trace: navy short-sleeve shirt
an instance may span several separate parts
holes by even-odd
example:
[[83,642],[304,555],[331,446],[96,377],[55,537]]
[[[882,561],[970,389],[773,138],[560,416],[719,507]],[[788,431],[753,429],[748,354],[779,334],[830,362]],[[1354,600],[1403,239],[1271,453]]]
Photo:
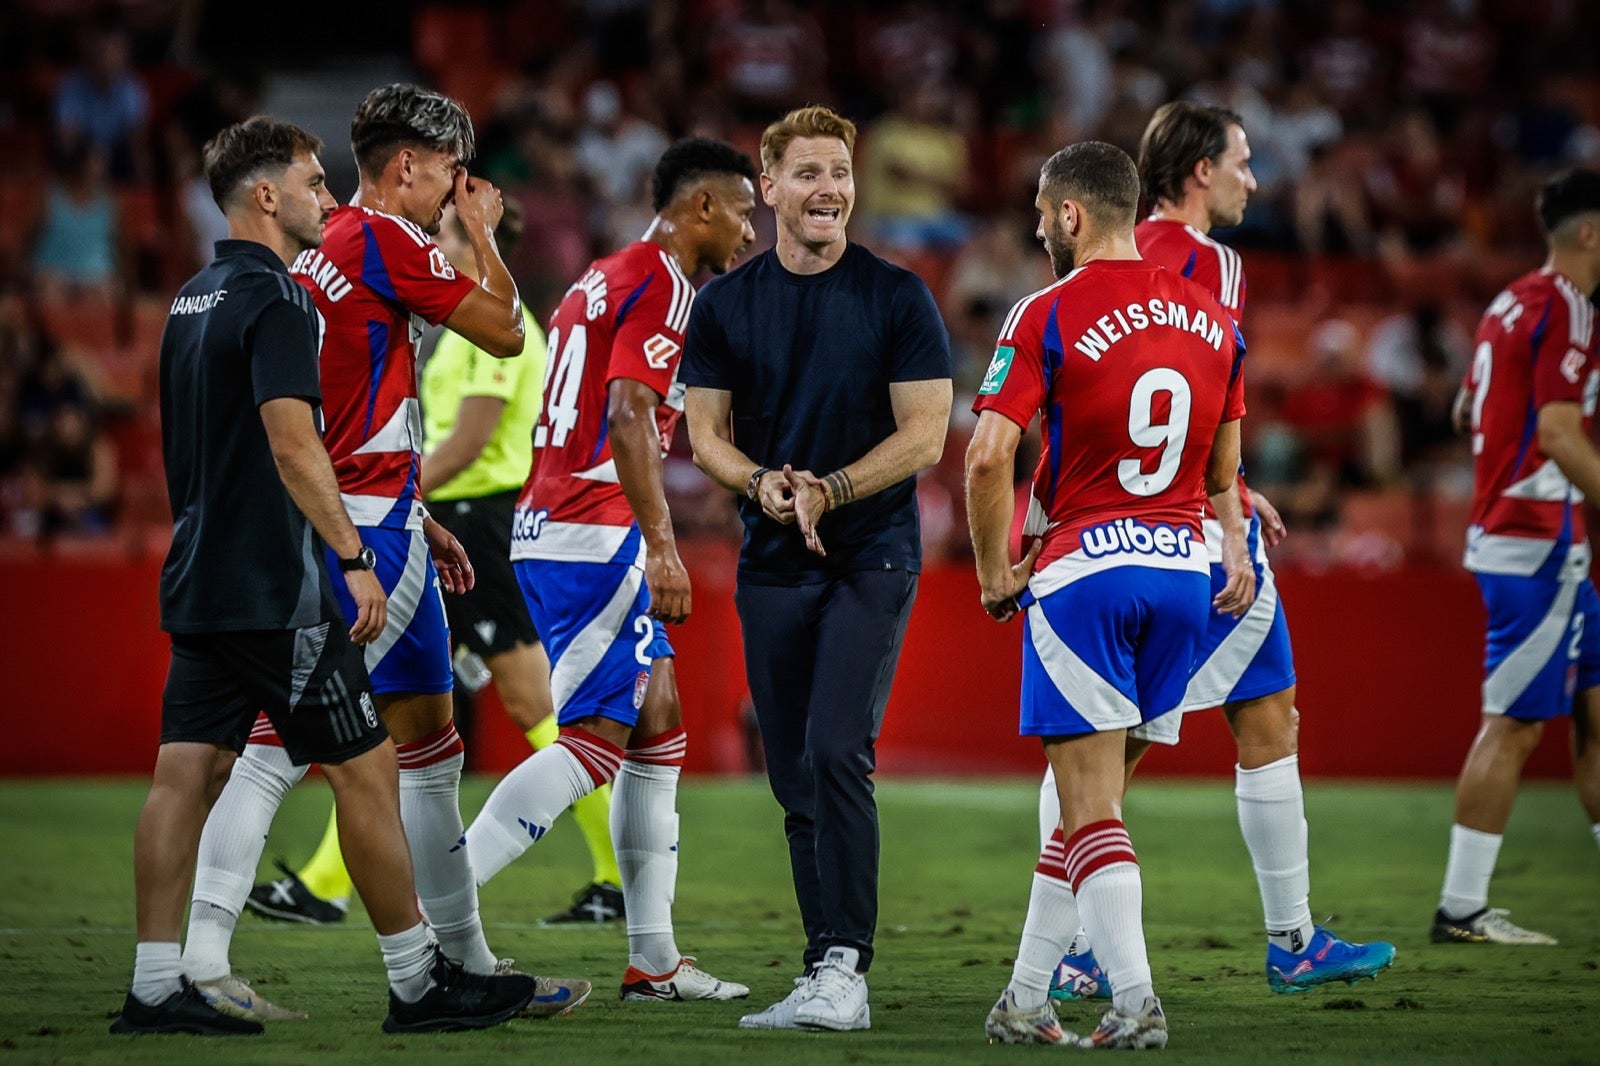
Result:
[[[850,244],[837,264],[820,274],[802,275],[785,270],[772,250],[706,285],[695,298],[679,378],[685,385],[731,392],[734,442],[752,461],[778,470],[786,463],[821,476],[854,462],[896,431],[889,384],[951,377],[949,337],[929,289],[914,273],[885,262],[860,245]],[[822,579],[842,571],[869,569],[921,570],[921,543],[914,477],[824,515],[818,528],[828,556],[808,552],[798,528],[765,518],[757,502],[740,498],[745,533],[740,560],[740,577],[761,584],[795,584]]]

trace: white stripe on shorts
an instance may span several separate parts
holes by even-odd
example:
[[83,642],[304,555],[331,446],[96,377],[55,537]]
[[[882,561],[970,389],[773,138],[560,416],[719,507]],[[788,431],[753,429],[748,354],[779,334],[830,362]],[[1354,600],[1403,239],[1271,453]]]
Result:
[[1270,567],[1263,567],[1256,599],[1246,613],[1191,677],[1176,713],[1220,706],[1237,686],[1270,634],[1279,604],[1275,580]]
[[388,594],[386,627],[378,639],[364,648],[364,661],[369,672],[373,671],[404,634],[414,618],[427,585],[427,570],[431,564],[426,538],[420,531],[410,531],[406,565],[395,587]]
[[1132,701],[1089,667],[1053,630],[1040,604],[1036,602],[1029,609],[1030,632],[1033,646],[1051,682],[1077,713],[1097,731],[1127,728],[1140,722],[1140,711]]
[[641,537],[636,557],[610,599],[597,615],[576,635],[552,668],[551,685],[554,712],[559,715],[568,701],[599,664],[620,635],[643,582],[644,543]]
[[1482,687],[1482,711],[1487,714],[1504,714],[1515,702],[1568,638],[1576,599],[1581,582],[1562,580],[1549,610],[1534,631],[1487,676]]

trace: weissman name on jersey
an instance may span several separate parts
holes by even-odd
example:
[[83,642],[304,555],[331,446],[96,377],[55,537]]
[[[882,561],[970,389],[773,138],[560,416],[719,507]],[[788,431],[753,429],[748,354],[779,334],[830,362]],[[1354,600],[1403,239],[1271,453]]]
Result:
[[1102,316],[1074,342],[1074,347],[1090,359],[1098,361],[1113,345],[1137,332],[1156,326],[1163,326],[1200,336],[1217,351],[1221,350],[1225,338],[1224,327],[1201,309],[1191,308],[1184,304],[1152,298],[1147,301],[1129,303],[1126,307]]

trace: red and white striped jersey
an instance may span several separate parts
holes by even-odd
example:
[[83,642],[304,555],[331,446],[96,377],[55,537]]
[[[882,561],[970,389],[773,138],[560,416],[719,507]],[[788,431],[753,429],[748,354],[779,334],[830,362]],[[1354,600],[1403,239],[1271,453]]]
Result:
[[1120,565],[1207,570],[1207,556],[1200,541],[1205,472],[1218,426],[1244,415],[1242,356],[1233,319],[1203,288],[1144,260],[1093,261],[1015,305],[1002,327],[995,355],[973,408],[994,411],[1026,428],[1036,414],[1041,416],[1044,442],[1024,531],[1026,546],[1037,536],[1045,541],[1035,572],[1042,575],[1059,559],[1074,573]]
[[1587,545],[1581,493],[1538,447],[1537,420],[1541,407],[1555,402],[1579,403],[1587,436],[1600,392],[1600,366],[1596,366],[1595,305],[1564,275],[1541,269],[1520,277],[1496,297],[1480,320],[1466,385],[1472,396],[1472,445],[1475,457],[1475,488],[1465,560],[1466,567],[1475,572],[1531,576],[1548,564],[1558,568],[1566,563],[1571,548],[1587,563]]
[[[1235,323],[1241,323],[1246,291],[1246,285],[1241,258],[1237,252],[1180,220],[1150,217],[1140,222],[1135,229],[1135,241],[1143,258],[1201,284],[1231,315]],[[1222,529],[1208,500],[1204,509],[1207,546],[1212,562],[1221,563]],[[1240,500],[1253,544],[1260,538],[1259,527],[1241,467],[1238,479]]]
[[324,442],[333,461],[345,507],[357,526],[419,529],[424,515],[419,489],[422,430],[417,389],[416,343],[426,324],[438,324],[450,316],[476,283],[457,273],[436,243],[415,222],[362,207],[340,206],[329,218],[322,247],[301,252],[289,270],[311,293],[325,325],[320,368],[325,423]]
[[676,378],[695,289],[672,255],[653,241],[639,241],[595,262],[565,294],[550,321],[544,405],[535,429],[533,466],[519,498],[513,530],[512,558],[610,562],[634,524],[634,516],[620,485],[608,435],[607,412],[609,383],[620,378],[642,382],[663,398],[657,409],[657,426],[664,454],[682,412],[684,390]]

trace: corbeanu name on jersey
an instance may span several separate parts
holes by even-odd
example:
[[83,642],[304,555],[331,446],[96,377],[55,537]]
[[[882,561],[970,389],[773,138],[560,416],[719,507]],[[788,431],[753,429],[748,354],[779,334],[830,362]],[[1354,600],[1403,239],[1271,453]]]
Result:
[[337,268],[320,251],[309,249],[299,254],[289,269],[291,273],[309,278],[321,289],[330,303],[337,303],[352,290],[353,286]]
[[1081,545],[1085,555],[1093,559],[1112,554],[1127,553],[1162,556],[1172,558],[1190,558],[1192,553],[1193,533],[1189,528],[1164,524],[1148,525],[1135,518],[1128,517],[1085,528],[1081,534]]
[[1093,361],[1098,361],[1109,347],[1134,332],[1157,326],[1165,326],[1197,335],[1216,350],[1220,350],[1225,336],[1222,323],[1214,320],[1202,309],[1192,309],[1181,303],[1152,298],[1146,301],[1130,303],[1126,307],[1102,316],[1075,342],[1074,347]]
[[180,296],[175,299],[170,310],[169,315],[186,315],[204,313],[224,301],[227,289],[220,289],[209,293],[192,296]]

